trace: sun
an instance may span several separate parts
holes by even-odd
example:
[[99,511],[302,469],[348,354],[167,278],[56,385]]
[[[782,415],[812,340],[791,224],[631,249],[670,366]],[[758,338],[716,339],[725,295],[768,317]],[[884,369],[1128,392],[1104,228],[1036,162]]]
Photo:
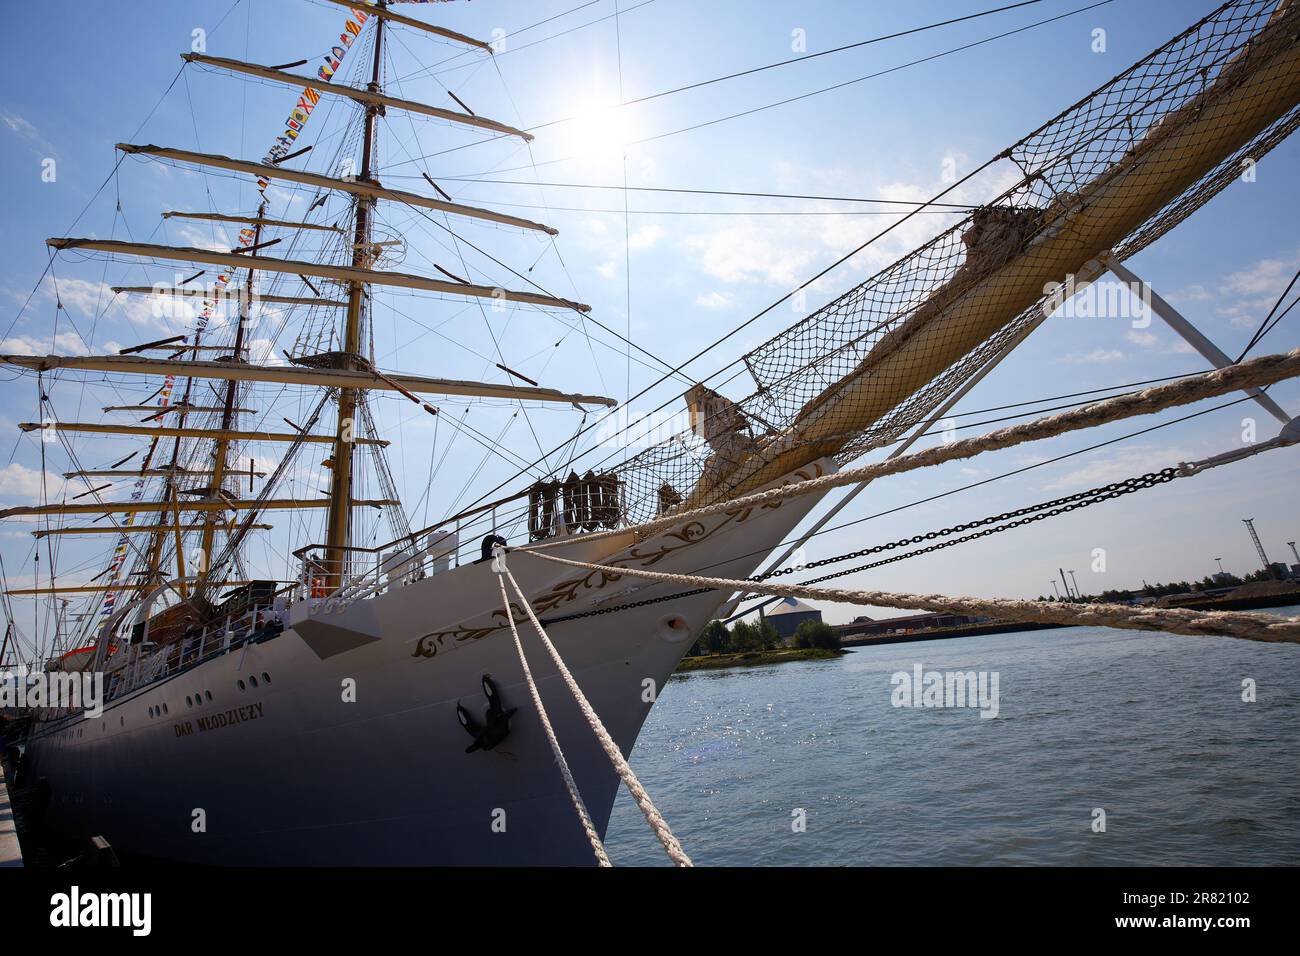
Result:
[[620,107],[616,100],[602,101],[588,100],[580,103],[570,119],[562,125],[561,136],[565,154],[595,159],[616,157],[622,154],[632,138],[626,108]]

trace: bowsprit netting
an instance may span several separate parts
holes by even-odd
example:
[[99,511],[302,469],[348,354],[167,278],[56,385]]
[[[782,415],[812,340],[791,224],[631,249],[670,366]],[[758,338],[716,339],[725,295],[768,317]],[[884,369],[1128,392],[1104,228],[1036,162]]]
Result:
[[1128,257],[1173,228],[1294,131],[1300,118],[1300,4],[1290,0],[1240,0],[1226,4],[1003,153],[995,161],[1015,164],[1023,178],[945,232],[749,353],[743,361],[759,388],[736,404],[699,385],[686,395],[694,427],[630,459],[619,469],[630,523],[642,522],[677,506],[690,507],[745,492],[825,455],[844,462],[891,441],[921,421],[990,359],[1015,343],[1058,304],[1049,294],[1050,283],[1064,283],[1105,252]]

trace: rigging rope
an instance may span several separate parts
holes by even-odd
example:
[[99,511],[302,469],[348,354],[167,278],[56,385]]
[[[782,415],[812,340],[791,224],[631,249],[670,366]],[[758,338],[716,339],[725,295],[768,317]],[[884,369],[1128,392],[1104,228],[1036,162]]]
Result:
[[599,718],[538,620],[530,603],[504,561],[504,550],[497,545],[495,567],[499,564],[500,571],[510,582],[522,607],[577,703],[597,739],[671,860],[679,867],[689,867],[693,864]]
[[1300,617],[1279,618],[1261,614],[1239,612],[1199,611],[1183,608],[1141,608],[1110,604],[1081,605],[1008,599],[913,594],[854,589],[826,588],[803,585],[763,584],[757,587],[750,581],[652,571],[578,561],[522,548],[514,553],[523,553],[551,562],[601,572],[616,581],[623,574],[648,580],[736,592],[740,590],[757,590],[780,596],[848,603],[982,615],[1005,621],[1053,623],[1076,626],[1090,625],[1140,630],[1154,630],[1193,636],[1218,635],[1263,642],[1300,644]]
[[[774,503],[787,498],[824,492],[830,489],[1015,446],[1166,409],[1253,387],[1259,387],[1300,375],[1300,348],[1287,353],[1263,356],[1250,361],[1096,402],[1088,405],[892,459],[701,506],[679,513],[669,513],[637,525],[584,535],[584,542],[633,530],[642,538],[675,526],[687,520]],[[529,546],[538,550],[566,543],[568,539],[556,539]]]
[[[1240,362],[1275,324],[1274,317],[1278,310],[1300,278],[1300,268],[1295,273],[1276,301],[1236,360]],[[1278,322],[1287,312],[1283,312],[1281,316],[1276,317]],[[1288,313],[1291,307],[1287,308]]]
[[513,613],[502,576],[499,572],[498,579],[506,615],[529,693],[574,807],[600,866],[610,867],[611,863],[578,789],[569,766],[558,741],[527,661],[518,633]]

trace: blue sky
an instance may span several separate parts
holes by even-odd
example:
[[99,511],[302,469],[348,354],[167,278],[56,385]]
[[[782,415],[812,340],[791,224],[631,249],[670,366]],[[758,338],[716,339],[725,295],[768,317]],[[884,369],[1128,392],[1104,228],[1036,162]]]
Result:
[[[393,94],[453,109],[452,92],[479,114],[537,131],[531,148],[391,111],[380,127],[380,176],[387,185],[427,193],[426,172],[457,199],[547,222],[560,230],[554,246],[535,235],[454,221],[456,233],[553,292],[592,304],[594,318],[674,366],[894,221],[842,203],[649,193],[624,193],[532,184],[579,183],[923,199],[943,188],[945,169],[967,172],[1214,8],[1213,2],[1119,0],[1048,25],[770,110],[670,136],[677,130],[906,63],[1087,5],[1054,0],[620,108],[617,103],[790,57],[800,30],[808,53],[986,9],[972,2],[790,4],[656,0],[607,1],[481,2],[401,6],[401,12],[506,45],[494,59],[401,28],[389,31],[385,86]],[[138,0],[129,7],[55,0],[10,21],[3,44],[10,75],[36,78],[0,93],[0,173],[8,187],[0,296],[4,351],[78,351],[100,352],[187,331],[189,314],[156,315],[146,301],[103,297],[101,284],[151,284],[174,271],[64,256],[40,286],[48,236],[77,235],[231,247],[235,234],[159,219],[163,209],[255,211],[252,180],[126,159],[99,194],[123,140],[260,159],[297,98],[290,88],[179,66],[199,28],[211,54],[275,65],[308,58],[313,71],[348,14],[332,4],[294,0]],[[1258,562],[1240,519],[1254,516],[1271,559],[1291,559],[1285,543],[1300,536],[1295,490],[1300,449],[1289,449],[1048,522],[848,580],[884,590],[1011,596],[1040,595],[1059,566],[1075,570],[1085,591],[1202,576],[1217,568],[1252,571]],[[1290,140],[1260,161],[1255,182],[1237,182],[1185,224],[1127,263],[1234,356],[1300,263],[1300,145]],[[428,375],[506,381],[498,361],[549,386],[624,398],[654,381],[663,367],[624,346],[610,331],[524,308],[497,315],[461,301],[377,293],[373,339],[381,367]],[[582,420],[572,408],[439,401],[441,423],[394,396],[375,404],[396,480],[419,525],[449,513],[572,436]],[[1277,428],[1258,408],[1244,404],[812,540],[809,560],[864,547],[1241,446],[1244,416],[1269,438]],[[1054,317],[957,407],[963,412],[1199,370],[1205,365],[1162,327]],[[1186,414],[1185,410],[1043,442],[873,484],[836,522],[864,517]],[[41,444],[13,426],[38,417],[34,379],[2,377],[0,505],[32,504],[41,493]],[[401,269],[432,274],[434,263],[481,282],[521,286],[519,279],[400,206],[381,212],[381,232],[407,241]],[[809,290],[810,308],[832,298],[954,221],[927,215],[851,260]],[[65,375],[49,389],[62,420],[101,421],[101,406],[145,399],[157,382],[90,384]],[[284,514],[248,557],[264,573],[285,577],[287,550],[319,535],[320,518]],[[303,168],[330,172],[351,107],[324,100],[310,122]],[[706,377],[800,317],[782,306],[688,368],[694,378]],[[64,539],[57,564],[67,584],[102,571],[112,538]],[[265,309],[254,332],[261,359],[272,362],[312,320]],[[31,580],[32,526],[8,521],[0,539],[10,583]],[[255,416],[264,428],[306,415],[308,394],[284,391],[264,399]],[[142,446],[140,438],[83,444],[86,467],[102,467]],[[301,218],[312,192],[275,187],[269,214]],[[1256,352],[1295,347],[1297,320],[1290,315]],[[48,495],[61,495],[67,457],[50,446]],[[961,194],[966,202],[992,197],[1008,182],[985,176]],[[288,490],[314,497],[322,474],[304,466]],[[668,383],[632,404],[633,417],[673,397]],[[1300,387],[1285,382],[1272,392],[1288,411],[1300,410]],[[487,452],[467,428],[501,442],[508,458]],[[360,537],[384,541],[387,529],[365,517]],[[350,53],[339,76],[355,82],[363,57]],[[1096,547],[1108,551],[1104,576],[1087,571]],[[860,610],[827,606],[829,620],[847,620]],[[334,222],[347,206],[333,198],[322,221]],[[42,181],[42,161],[55,159],[56,181]],[[55,329],[55,281],[66,310]],[[20,603],[20,620],[30,632],[32,604]],[[295,251],[306,258],[320,241],[304,239]],[[1105,30],[1105,52],[1093,52],[1095,30]],[[274,449],[258,449],[259,463],[274,465]],[[957,419],[975,423],[1007,413],[991,412]],[[104,495],[127,498],[128,482]]]

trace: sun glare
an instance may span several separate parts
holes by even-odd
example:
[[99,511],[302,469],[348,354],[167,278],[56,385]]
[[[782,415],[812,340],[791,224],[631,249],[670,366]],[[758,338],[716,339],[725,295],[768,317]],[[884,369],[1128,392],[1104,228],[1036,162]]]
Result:
[[589,101],[579,105],[572,120],[564,124],[563,137],[566,154],[584,156],[590,158],[606,158],[620,155],[632,137],[627,120],[626,109],[620,107],[614,102],[599,102]]

